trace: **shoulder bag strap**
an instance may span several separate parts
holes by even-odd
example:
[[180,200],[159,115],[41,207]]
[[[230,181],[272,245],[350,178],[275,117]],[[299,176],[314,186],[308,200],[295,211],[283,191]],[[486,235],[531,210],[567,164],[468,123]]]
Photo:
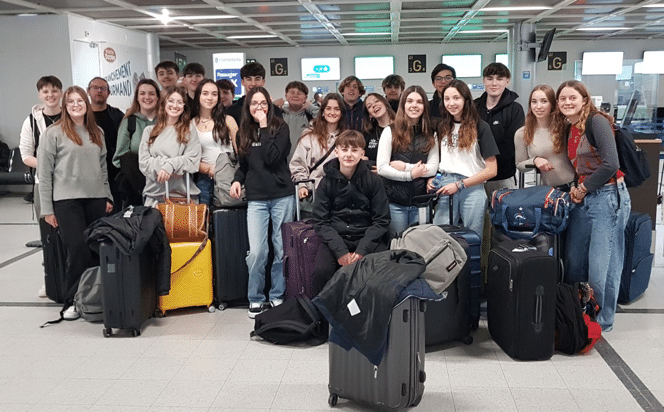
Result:
[[329,156],[336,146],[336,140],[335,142],[329,149],[324,156],[315,163],[314,166],[309,169],[309,171],[310,173],[321,165]]

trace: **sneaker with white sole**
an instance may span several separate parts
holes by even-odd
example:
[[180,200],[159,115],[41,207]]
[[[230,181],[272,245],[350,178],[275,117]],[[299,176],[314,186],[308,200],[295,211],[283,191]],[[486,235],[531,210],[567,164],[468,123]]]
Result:
[[271,301],[270,300],[270,304],[272,308],[276,307],[282,304],[283,302],[283,300],[281,299],[276,299]]
[[80,316],[79,312],[77,311],[75,306],[73,305],[68,308],[67,308],[63,314],[63,318],[66,320],[75,320],[79,318]]
[[47,298],[46,287],[45,285],[42,285],[40,289],[39,288],[38,296],[41,298]]
[[250,303],[249,308],[248,314],[249,318],[253,319],[259,314],[263,312],[263,304],[261,303]]

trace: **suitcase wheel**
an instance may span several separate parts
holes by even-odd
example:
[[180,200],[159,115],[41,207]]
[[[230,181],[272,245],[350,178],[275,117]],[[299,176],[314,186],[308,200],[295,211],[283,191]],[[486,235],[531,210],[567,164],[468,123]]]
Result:
[[412,405],[410,406],[415,407],[420,403],[422,399],[422,395],[419,396],[419,397],[415,399],[415,400],[412,404]]
[[154,317],[157,318],[162,318],[166,316],[166,313],[163,311],[157,308],[156,310],[155,308]]
[[461,342],[467,345],[469,345],[473,343],[473,337],[469,335],[462,338]]
[[218,309],[221,311],[223,311],[228,308],[228,304],[224,302],[223,302],[218,305]]
[[331,393],[328,399],[328,404],[332,407],[336,406],[336,405],[338,401],[338,395],[334,393]]
[[104,337],[107,338],[111,336],[112,336],[112,328],[104,328],[102,332]]
[[209,313],[214,313],[216,309],[214,305],[210,305],[208,308]]
[[140,331],[137,329],[132,329],[131,332],[132,337],[135,337],[140,336]]

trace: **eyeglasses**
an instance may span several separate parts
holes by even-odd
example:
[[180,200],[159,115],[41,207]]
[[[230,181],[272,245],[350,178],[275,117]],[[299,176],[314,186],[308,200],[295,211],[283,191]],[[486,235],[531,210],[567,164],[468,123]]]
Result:
[[74,106],[78,105],[81,106],[85,106],[85,100],[81,99],[77,99],[79,100],[67,100],[66,103],[67,106]]
[[181,100],[168,99],[167,102],[167,103],[171,105],[180,107],[184,106],[184,102]]
[[93,90],[102,91],[106,92],[107,90],[108,92],[109,88],[105,86],[91,86],[90,88]]
[[434,81],[438,83],[445,81],[445,82],[449,82],[455,79],[451,76],[445,76],[443,77],[439,76],[434,78]]
[[250,107],[255,108],[260,106],[260,107],[264,108],[268,108],[268,102],[264,101],[262,102],[252,102],[250,103]]

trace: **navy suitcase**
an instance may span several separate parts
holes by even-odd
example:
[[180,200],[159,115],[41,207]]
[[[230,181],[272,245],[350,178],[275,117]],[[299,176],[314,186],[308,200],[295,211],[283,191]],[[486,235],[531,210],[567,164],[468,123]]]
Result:
[[488,328],[492,339],[511,357],[521,360],[545,360],[552,357],[554,349],[554,342],[557,294],[559,275],[559,264],[553,257],[524,241],[516,240],[505,240],[492,249],[489,255],[488,282],[486,291]]
[[248,305],[247,293],[249,276],[246,259],[249,249],[249,244],[247,228],[247,208],[239,208],[217,209],[212,212],[213,247],[214,295],[219,309],[223,310],[230,305]]
[[329,342],[329,382],[328,386],[330,394],[328,402],[331,406],[335,406],[339,398],[350,399],[368,405],[374,409],[397,409],[418,405],[422,398],[426,376],[424,369],[425,358],[424,313],[429,306],[424,302],[410,297],[394,307],[389,327],[387,347],[380,365],[376,366],[355,348],[347,351],[335,343]]
[[43,256],[45,279],[45,284],[47,297],[57,303],[63,303],[67,291],[65,290],[66,284],[65,275],[66,277],[66,250],[60,235],[59,229],[53,227],[46,222],[44,218],[39,218],[40,235],[43,247]]
[[629,303],[644,293],[648,286],[652,269],[653,259],[653,254],[651,253],[652,237],[652,221],[649,215],[644,213],[632,212],[627,223],[625,231],[625,250],[624,263],[618,299],[618,303],[625,304]]
[[102,333],[106,337],[112,336],[112,328],[127,329],[134,337],[140,335],[143,323],[155,314],[157,307],[156,278],[156,254],[151,253],[146,249],[141,253],[125,254],[111,242],[103,241],[99,247],[101,274],[103,317],[104,328]]

